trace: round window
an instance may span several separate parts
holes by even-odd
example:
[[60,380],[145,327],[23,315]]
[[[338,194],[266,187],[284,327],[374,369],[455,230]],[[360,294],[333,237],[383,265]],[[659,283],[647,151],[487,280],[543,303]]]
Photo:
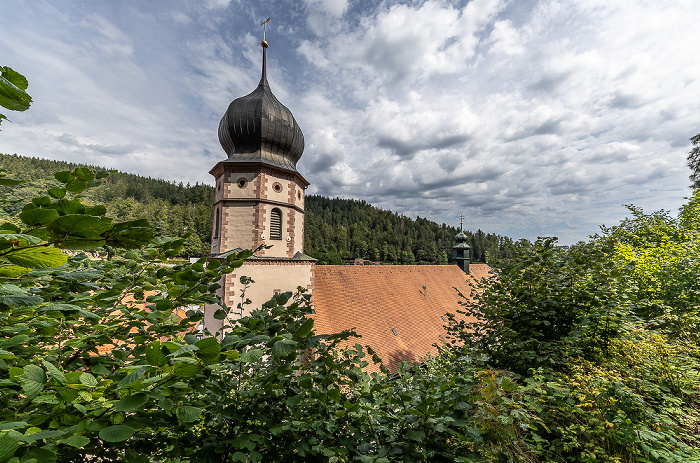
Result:
[[273,185],[273,190],[278,193],[280,193],[282,190],[282,186],[280,183],[276,182]]
[[246,178],[242,177],[237,180],[237,184],[239,188],[245,188],[248,182]]
[[297,195],[299,200],[301,200],[301,192],[297,192],[299,193]]

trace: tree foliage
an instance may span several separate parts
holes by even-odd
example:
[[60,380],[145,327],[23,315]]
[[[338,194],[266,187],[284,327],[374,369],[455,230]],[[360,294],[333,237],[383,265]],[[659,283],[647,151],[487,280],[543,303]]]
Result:
[[[219,305],[218,317],[225,317],[230,309],[215,295],[220,277],[237,269],[250,251],[226,259],[173,266],[164,264],[185,244],[183,239],[154,238],[142,221],[122,222],[104,221],[104,207],[84,205],[87,191],[97,186],[90,171],[80,169],[57,174],[58,188],[23,207],[22,225],[0,225],[3,247],[0,295],[0,462],[47,461],[203,462],[208,461],[651,461],[656,462],[689,461],[699,458],[697,389],[700,369],[696,339],[658,328],[657,316],[640,310],[650,293],[672,308],[679,300],[672,291],[653,292],[657,280],[640,280],[643,267],[631,261],[630,248],[642,254],[658,236],[674,236],[679,246],[695,239],[697,227],[697,197],[692,198],[676,221],[664,213],[646,215],[634,209],[634,216],[595,240],[562,251],[552,239],[518,243],[513,258],[502,264],[495,277],[480,286],[476,307],[465,305],[464,311],[479,318],[479,324],[463,323],[455,316],[449,330],[453,342],[420,366],[404,364],[393,378],[386,369],[369,376],[363,369],[369,361],[379,361],[368,347],[345,347],[354,334],[316,335],[306,295],[280,294],[260,308],[201,339],[193,334],[203,315],[187,308],[204,303]],[[697,300],[696,293],[682,293],[689,304]],[[65,216],[74,228],[60,226]],[[83,229],[80,223],[103,224]],[[1,184],[17,183],[3,176]],[[679,311],[692,316],[685,305]]]
[[[363,201],[348,200],[311,195],[306,198],[305,252],[318,259],[320,264],[339,264],[359,258],[392,263],[446,263],[458,228],[438,224],[421,217],[413,219],[388,211],[379,210]],[[183,256],[206,256],[210,252],[212,231],[214,188],[204,184],[179,184],[112,171],[101,185],[93,190],[88,203],[105,205],[108,217],[117,220],[147,219],[158,235],[180,237],[192,234],[183,250]],[[57,185],[53,175],[57,172],[82,167],[67,162],[0,154],[0,166],[13,176],[32,180],[1,196],[6,201],[0,212],[4,220],[12,220],[20,211],[24,203]],[[466,231],[474,262],[486,262],[487,258],[509,258],[512,242],[510,238],[478,230],[474,232]],[[86,166],[95,171],[104,170],[94,166]]]

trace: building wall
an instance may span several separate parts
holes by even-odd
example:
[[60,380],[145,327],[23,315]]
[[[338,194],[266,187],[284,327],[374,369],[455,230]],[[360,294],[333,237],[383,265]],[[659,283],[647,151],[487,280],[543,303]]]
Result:
[[[231,321],[243,316],[249,315],[252,310],[258,309],[276,293],[289,291],[295,292],[299,286],[308,290],[310,295],[313,289],[314,262],[305,261],[247,261],[233,274],[227,274],[218,294],[223,297],[226,304],[232,309],[228,316]],[[214,312],[220,307],[208,305],[205,308],[204,324],[211,333],[218,331],[223,325],[224,321],[214,319]],[[255,280],[245,290],[245,298],[250,300],[252,304],[244,305],[242,314],[236,307],[242,301],[241,292],[245,287],[240,281],[240,276],[246,276]]]

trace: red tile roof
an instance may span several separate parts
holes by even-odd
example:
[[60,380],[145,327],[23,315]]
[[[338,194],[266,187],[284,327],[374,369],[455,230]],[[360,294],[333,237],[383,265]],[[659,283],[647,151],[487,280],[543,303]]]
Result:
[[[351,344],[359,343],[373,348],[389,370],[396,372],[400,361],[420,361],[427,353],[436,354],[438,350],[432,345],[440,342],[440,337],[446,334],[441,316],[448,312],[455,313],[459,306],[460,297],[454,287],[467,296],[472,292],[469,282],[488,276],[490,268],[487,264],[470,264],[470,275],[463,273],[456,265],[350,266],[316,265],[315,270],[313,297],[315,313],[315,329],[318,334],[330,334],[353,328],[363,338],[351,340]],[[370,362],[369,371],[378,371],[377,367]],[[391,329],[397,330],[395,336]]]

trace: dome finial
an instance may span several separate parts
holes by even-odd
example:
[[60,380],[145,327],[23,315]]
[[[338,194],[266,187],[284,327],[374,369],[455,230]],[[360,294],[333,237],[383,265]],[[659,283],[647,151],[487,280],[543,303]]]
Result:
[[263,49],[262,76],[261,77],[260,85],[268,85],[266,77],[266,51],[268,44],[265,39],[266,29],[266,25],[270,20],[270,16],[266,20],[261,23],[261,25],[263,28],[263,39],[261,42],[261,46]]

